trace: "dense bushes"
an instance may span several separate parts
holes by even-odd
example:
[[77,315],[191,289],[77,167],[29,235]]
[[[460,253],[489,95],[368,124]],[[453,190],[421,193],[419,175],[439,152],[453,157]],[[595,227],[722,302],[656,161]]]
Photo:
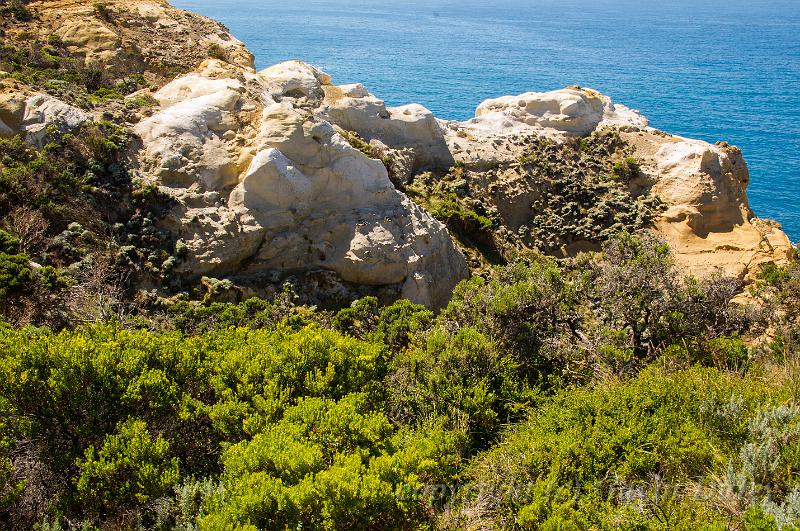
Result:
[[67,135],[53,128],[47,130],[45,147],[37,149],[18,136],[0,140],[0,229],[14,237],[16,251],[0,250],[0,299],[16,293],[14,305],[0,305],[0,317],[17,324],[46,324],[57,329],[76,321],[103,318],[121,312],[123,293],[134,284],[148,277],[151,282],[168,284],[174,280],[168,273],[178,260],[177,243],[153,225],[170,204],[169,198],[132,179],[125,168],[122,153],[129,139],[127,129],[106,121],[86,123]]
[[629,382],[610,381],[589,389],[572,389],[561,392],[535,411],[529,420],[509,432],[498,445],[477,460],[471,470],[473,498],[466,501],[463,510],[476,509],[503,527],[578,529],[594,526],[601,528],[691,528],[696,521],[725,523],[732,516],[742,518],[749,507],[737,515],[725,514],[715,505],[697,503],[701,496],[711,496],[714,481],[736,457],[735,449],[749,445],[748,419],[758,419],[758,409],[786,398],[782,391],[768,388],[754,379],[744,379],[712,369],[692,369],[671,373],[652,367]]
[[[800,517],[800,414],[797,407],[800,385],[795,342],[797,268],[767,269],[754,293],[776,312],[768,321],[776,337],[758,345],[741,339],[762,330],[766,320],[730,302],[739,284],[717,276],[702,282],[678,278],[665,247],[652,239],[622,234],[608,244],[603,254],[560,263],[537,254],[461,284],[440,316],[404,300],[385,307],[368,297],[337,313],[294,307],[290,291],[271,302],[254,299],[238,304],[175,302],[150,315],[116,325],[88,325],[73,331],[0,328],[0,526],[12,529],[82,527],[165,529],[270,529],[461,528],[471,526],[544,529],[631,528],[693,529],[699,520],[714,528],[745,525],[760,529],[789,528]],[[3,236],[7,250],[18,244]]]
[[[6,38],[0,46],[0,65],[14,79],[79,107],[90,108],[96,104],[117,100],[121,102],[124,96],[132,94],[145,85],[145,81],[141,74],[122,79],[116,79],[105,70],[93,65],[87,65],[85,60],[70,53],[60,37],[51,33],[46,39],[38,38],[34,33],[23,31],[16,34],[14,38]],[[10,5],[4,6],[0,5],[0,13],[9,13],[19,21],[30,21],[32,14],[20,0],[11,0]]]

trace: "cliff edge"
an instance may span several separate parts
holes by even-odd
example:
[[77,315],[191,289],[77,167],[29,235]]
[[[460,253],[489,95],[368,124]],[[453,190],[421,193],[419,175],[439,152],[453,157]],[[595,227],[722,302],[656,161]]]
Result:
[[598,248],[606,238],[620,230],[650,230],[669,243],[679,264],[698,277],[718,271],[747,280],[766,262],[785,262],[792,245],[776,223],[758,219],[747,204],[748,169],[741,152],[733,146],[677,137],[650,127],[646,118],[595,91],[580,87],[487,100],[478,106],[474,118],[464,122],[440,121],[419,104],[390,108],[360,84],[334,85],[329,75],[301,61],[290,61],[256,72],[251,53],[220,24],[157,1],[109,1],[103,3],[61,0],[26,4],[26,14],[10,15],[2,24],[4,44],[0,70],[0,136],[20,135],[37,148],[88,123],[112,121],[129,131],[123,163],[133,183],[162,195],[166,206],[148,220],[170,242],[148,255],[178,277],[231,279],[237,297],[274,292],[289,275],[315,279],[314,289],[346,299],[365,286],[437,308],[445,304],[455,283],[488,264],[506,261],[533,248],[560,257]]

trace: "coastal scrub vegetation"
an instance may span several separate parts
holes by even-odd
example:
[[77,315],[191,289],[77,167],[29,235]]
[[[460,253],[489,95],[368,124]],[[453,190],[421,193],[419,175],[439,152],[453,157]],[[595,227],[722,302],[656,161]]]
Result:
[[[476,527],[507,529],[696,529],[699,521],[709,529],[791,529],[800,523],[800,342],[800,265],[767,266],[747,296],[760,304],[736,304],[740,281],[716,275],[702,281],[681,278],[665,245],[645,234],[622,233],[608,240],[601,253],[560,261],[534,253],[459,284],[449,305],[438,314],[404,300],[385,306],[370,296],[336,312],[295,306],[289,291],[271,301],[253,299],[240,303],[163,301],[161,311],[50,327],[0,327],[0,525],[10,529],[457,529]],[[16,259],[23,243],[0,232],[5,297],[29,282],[45,282],[45,274]]]
[[[399,152],[384,152],[351,131],[342,134],[355,149],[384,163],[396,184],[447,226],[465,249],[480,254],[474,275],[457,286],[451,302],[437,313],[403,299],[370,296],[325,308],[304,305],[290,282],[273,297],[223,303],[235,281],[178,273],[188,247],[160,222],[174,202],[158,185],[133,178],[128,154],[138,146],[123,117],[157,106],[143,74],[120,78],[71,54],[61,37],[28,31],[38,20],[24,0],[0,0],[0,67],[4,78],[94,112],[94,119],[66,133],[53,126],[44,131],[36,147],[18,136],[0,139],[0,530],[416,529],[800,529],[800,263],[763,265],[759,278],[745,289],[740,279],[716,275],[700,280],[681,276],[666,245],[643,232],[662,206],[638,184],[646,177],[618,134],[608,130],[563,143],[526,138],[520,157],[493,167],[457,160],[447,172],[392,175],[409,164]],[[535,193],[519,227],[502,216],[498,173],[509,171]],[[124,13],[112,3],[92,2],[94,13],[107,24],[124,27]],[[214,43],[200,53],[225,59],[226,51]],[[3,33],[11,20],[29,25],[22,31]]]
[[[561,143],[540,136],[520,140],[523,153],[516,160],[501,162],[478,161],[469,164],[458,160],[446,174],[419,173],[408,183],[399,183],[399,187],[417,202],[424,206],[453,232],[475,270],[489,264],[506,263],[524,250],[531,249],[558,256],[574,254],[573,249],[597,249],[621,230],[636,231],[650,226],[663,207],[657,197],[649,193],[638,161],[630,155],[629,147],[616,131],[600,130],[587,137]],[[523,199],[516,197],[520,189],[536,191]]]

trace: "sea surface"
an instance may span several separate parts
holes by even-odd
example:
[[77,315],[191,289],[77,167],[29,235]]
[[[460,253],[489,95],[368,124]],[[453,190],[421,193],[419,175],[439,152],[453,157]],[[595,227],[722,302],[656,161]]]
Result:
[[779,220],[793,241],[800,241],[800,0],[382,0],[173,0],[173,4],[221,21],[254,52],[259,69],[289,59],[302,59],[330,73],[337,84],[360,82],[390,105],[420,102],[441,118],[466,120],[483,99],[509,94],[551,90],[574,84],[594,88],[647,115],[653,126],[675,134],[711,141],[726,140],[742,148],[751,170],[750,203],[759,216]]

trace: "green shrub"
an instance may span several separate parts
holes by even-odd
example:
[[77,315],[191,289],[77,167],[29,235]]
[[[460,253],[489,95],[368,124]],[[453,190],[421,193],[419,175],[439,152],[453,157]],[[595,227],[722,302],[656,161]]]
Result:
[[432,212],[433,216],[455,229],[459,230],[467,234],[474,234],[483,231],[488,231],[492,226],[491,220],[478,214],[462,205],[459,201],[457,197],[453,194],[437,205]]
[[357,132],[353,131],[343,131],[342,134],[351,146],[370,158],[376,159],[380,158],[371,145],[363,140]]
[[2,10],[14,17],[17,21],[26,22],[33,20],[33,14],[23,0],[9,0],[7,6],[3,7]]
[[776,287],[791,279],[791,273],[787,268],[779,266],[772,262],[763,265],[759,273],[758,277],[770,286]]
[[487,447],[494,439],[503,424],[514,421],[535,393],[520,371],[520,363],[511,356],[504,353],[488,338],[473,328],[464,327],[452,335],[442,328],[434,328],[427,336],[423,345],[408,349],[395,360],[389,379],[391,416],[398,422],[416,424],[444,421],[448,428],[466,434],[470,451]]
[[139,420],[130,419],[119,425],[115,434],[106,436],[99,450],[92,446],[86,450],[84,458],[77,461],[80,472],[77,487],[79,499],[87,508],[93,508],[97,511],[109,510],[118,512],[135,507],[162,496],[177,483],[179,476],[179,464],[176,458],[168,458],[169,444],[160,434],[154,438],[147,430],[147,424]]
[[105,2],[95,2],[93,6],[96,15],[103,20],[108,21],[112,21],[113,17],[113,13]]
[[[780,395],[770,398],[767,390],[755,380],[741,380],[715,370],[695,369],[670,375],[652,368],[629,382],[610,381],[593,389],[568,390],[558,394],[531,415],[528,421],[512,429],[497,446],[477,460],[469,473],[473,493],[500,493],[492,498],[480,497],[468,501],[465,509],[469,511],[470,504],[484,502],[482,510],[489,513],[498,527],[512,528],[514,522],[536,528],[549,528],[557,523],[575,528],[598,527],[648,528],[657,522],[656,516],[667,519],[658,528],[691,528],[693,517],[720,519],[710,507],[695,504],[682,488],[692,481],[702,485],[710,472],[723,470],[727,461],[741,442],[738,433],[728,431],[752,415],[755,404],[765,400],[780,400]],[[715,421],[716,408],[706,406],[709,396],[743,396],[735,416],[720,422]],[[648,488],[661,489],[654,499],[648,497]],[[646,503],[641,510],[630,510],[637,501]]]
[[[171,486],[180,483],[178,471],[199,475],[218,474],[224,462],[233,472],[245,474],[233,457],[222,459],[222,442],[231,447],[231,457],[254,441],[253,452],[263,437],[280,437],[322,449],[325,467],[316,469],[331,490],[326,494],[315,494],[323,505],[338,510],[337,481],[360,476],[372,457],[390,459],[394,429],[379,411],[385,392],[383,382],[386,372],[385,348],[312,326],[295,331],[282,326],[274,330],[226,329],[190,339],[178,333],[127,332],[108,327],[91,327],[83,331],[55,334],[33,330],[0,330],[0,405],[10,418],[25,419],[10,447],[50,474],[68,477],[67,483],[52,483],[49,495],[64,502],[51,508],[66,515],[118,515],[131,511],[147,512],[154,498],[167,495]],[[367,481],[376,481],[388,513],[362,517],[391,519],[399,510],[392,489],[406,481],[415,481],[410,472],[396,476],[386,475],[397,468],[389,465],[379,476],[364,472]],[[277,476],[290,474],[289,461],[277,461]],[[17,446],[16,437],[37,441],[33,445]],[[354,512],[340,518],[363,518]],[[341,457],[341,467],[328,468]],[[407,511],[417,514],[416,502]]]
[[627,157],[621,161],[614,163],[610,175],[612,179],[620,180],[624,182],[629,182],[641,176],[641,170],[638,162],[635,158]]
[[0,253],[0,302],[9,297],[19,293],[28,289],[33,281],[33,272],[29,264],[29,259],[26,255],[20,254],[12,254]]
[[578,342],[580,321],[578,291],[580,284],[562,272],[553,260],[536,255],[529,263],[519,261],[499,269],[494,279],[487,281],[477,276],[456,286],[450,305],[442,311],[441,319],[450,327],[474,327],[491,338],[504,354],[519,364],[520,378],[537,385],[547,386],[562,381],[582,380],[587,368],[582,358],[582,350]]
[[4,230],[0,229],[0,253],[7,254],[16,254],[19,250],[19,240]]
[[434,314],[423,306],[414,304],[404,299],[396,302],[389,306],[380,308],[376,297],[366,297],[355,302],[348,308],[340,310],[334,317],[332,323],[337,330],[371,341],[388,345],[392,351],[399,351],[407,347],[415,335],[430,327]]
[[220,60],[225,61],[227,60],[227,55],[223,47],[216,43],[211,43],[208,47],[207,54],[208,52],[209,57]]

